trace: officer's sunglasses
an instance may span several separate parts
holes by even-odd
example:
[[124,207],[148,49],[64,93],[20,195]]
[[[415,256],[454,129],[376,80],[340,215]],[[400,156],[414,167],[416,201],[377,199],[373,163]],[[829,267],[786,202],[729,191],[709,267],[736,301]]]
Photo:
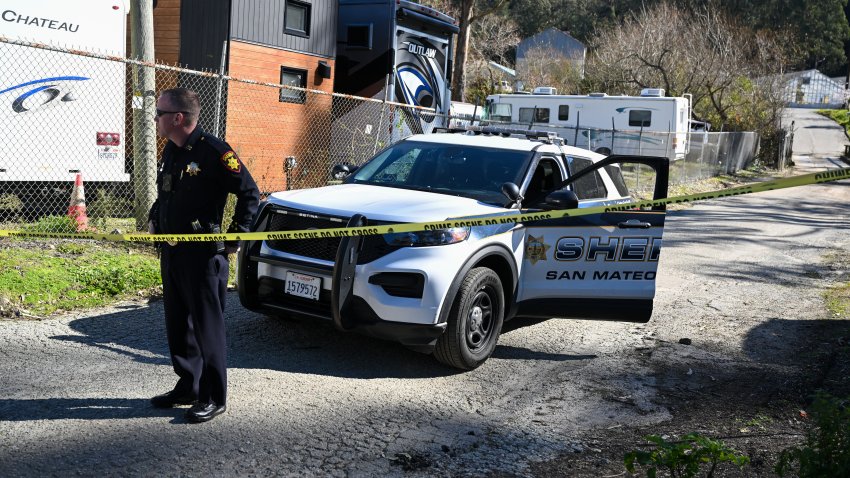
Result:
[[167,114],[172,114],[181,113],[185,115],[189,112],[183,111],[167,111],[161,110],[157,108],[156,111],[156,117],[161,117]]

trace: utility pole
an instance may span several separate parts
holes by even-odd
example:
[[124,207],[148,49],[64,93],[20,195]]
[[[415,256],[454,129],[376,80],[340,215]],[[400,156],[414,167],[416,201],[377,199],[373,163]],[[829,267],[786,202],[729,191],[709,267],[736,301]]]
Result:
[[[150,66],[133,65],[132,70],[133,96],[132,100],[133,122],[133,152],[134,164],[133,177],[135,197],[134,206],[134,214],[137,230],[147,230],[148,212],[156,197],[156,156],[157,152],[156,133],[154,121],[156,102],[155,69]],[[140,60],[153,65],[155,61],[153,33],[153,5],[155,0],[133,0],[131,8],[131,54],[133,59]]]

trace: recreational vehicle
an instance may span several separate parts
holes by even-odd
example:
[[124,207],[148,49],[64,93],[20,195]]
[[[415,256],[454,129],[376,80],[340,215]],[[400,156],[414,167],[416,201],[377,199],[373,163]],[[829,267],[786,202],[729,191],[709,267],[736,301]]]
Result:
[[535,129],[552,129],[565,138],[569,144],[604,154],[619,154],[667,157],[671,159],[682,159],[687,152],[690,111],[690,101],[683,97],[664,97],[664,89],[644,89],[640,96],[611,96],[601,93],[594,93],[587,95],[558,95],[553,87],[537,87],[532,94],[497,94],[486,97],[485,119],[493,124],[507,124]]
[[[68,199],[65,190],[72,186],[76,173],[81,172],[89,186],[129,183],[125,162],[125,63],[3,42],[0,46],[0,55],[4,60],[0,68],[0,123],[4,131],[4,154],[0,156],[0,183],[4,192],[16,193],[29,210],[36,204],[43,214],[51,202],[49,196],[61,193],[66,207]],[[19,40],[121,57],[125,55],[128,2],[124,0],[4,0],[0,13],[0,35],[12,41]]]
[[436,114],[417,114],[416,110],[405,111],[404,121],[412,133],[428,132],[432,126],[443,126],[443,116],[449,113],[451,97],[450,83],[453,43],[453,35],[458,32],[455,19],[429,7],[404,0],[340,0],[338,13],[337,64],[336,92],[369,97],[433,109]]

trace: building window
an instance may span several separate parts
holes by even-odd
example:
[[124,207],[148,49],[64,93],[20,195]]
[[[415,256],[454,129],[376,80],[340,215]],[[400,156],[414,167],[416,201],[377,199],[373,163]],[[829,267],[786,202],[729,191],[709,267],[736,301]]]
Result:
[[311,7],[309,3],[294,1],[287,1],[285,9],[285,33],[305,37],[309,36],[310,30],[310,19]]
[[[304,88],[306,88],[306,80],[307,74],[306,70],[295,69],[281,66],[280,83],[283,85]],[[281,88],[279,102],[286,102],[303,104],[305,101],[305,91],[283,88]]]
[[649,127],[651,124],[651,111],[647,110],[629,110],[629,126],[638,127]]

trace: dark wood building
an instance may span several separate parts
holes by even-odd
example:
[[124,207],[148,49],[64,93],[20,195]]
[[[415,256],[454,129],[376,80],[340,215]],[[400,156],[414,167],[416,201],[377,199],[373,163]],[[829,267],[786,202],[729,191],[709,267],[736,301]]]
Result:
[[[158,0],[154,9],[155,45],[157,61],[197,70],[219,71],[223,62],[226,74],[233,77],[275,84],[281,83],[329,93],[333,91],[337,24],[337,0]],[[205,129],[220,132],[249,166],[263,191],[281,190],[287,185],[282,165],[285,157],[294,155],[302,165],[319,158],[310,158],[327,150],[327,136],[315,133],[330,128],[331,97],[312,94],[307,102],[303,93],[232,81],[222,90],[214,79],[204,79],[190,75],[173,76],[162,75],[158,89],[177,85],[195,88],[204,98],[205,110],[201,120]],[[207,105],[221,104],[220,110]]]

